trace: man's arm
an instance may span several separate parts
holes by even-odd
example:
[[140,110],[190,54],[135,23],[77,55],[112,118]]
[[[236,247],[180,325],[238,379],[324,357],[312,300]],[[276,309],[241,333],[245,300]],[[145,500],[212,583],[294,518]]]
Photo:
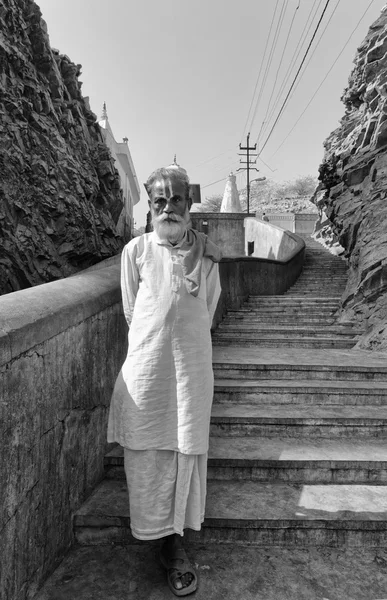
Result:
[[138,290],[139,282],[139,274],[136,263],[136,246],[130,245],[126,245],[123,250],[121,260],[121,287],[124,315],[126,320],[129,326],[130,326],[132,319],[135,301]]
[[219,268],[218,263],[213,262],[207,276],[206,282],[207,286],[207,305],[210,318],[210,323],[212,326],[212,322],[215,312],[220,295],[221,291],[219,272]]

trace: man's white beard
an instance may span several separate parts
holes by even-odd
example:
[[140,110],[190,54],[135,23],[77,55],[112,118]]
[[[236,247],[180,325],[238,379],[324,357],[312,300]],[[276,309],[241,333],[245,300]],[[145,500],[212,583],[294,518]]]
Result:
[[[161,241],[168,242],[174,245],[182,239],[188,227],[190,220],[189,208],[187,207],[184,217],[174,214],[168,215],[162,214],[157,216],[152,212],[152,224],[154,229]],[[166,219],[173,219],[169,221]]]

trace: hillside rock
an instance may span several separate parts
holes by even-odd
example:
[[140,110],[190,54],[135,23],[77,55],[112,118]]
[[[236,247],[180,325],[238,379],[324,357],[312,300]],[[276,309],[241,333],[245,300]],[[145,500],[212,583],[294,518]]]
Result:
[[119,176],[87,99],[82,97],[79,78],[81,65],[76,65],[66,56],[51,48],[45,23],[42,19],[40,10],[33,0],[0,0],[0,293],[6,293],[63,277],[118,253],[126,242],[117,235],[116,224],[123,207]]
[[387,100],[387,6],[380,17],[370,28],[368,34],[358,50],[348,85],[342,97],[346,110],[339,127],[329,136],[324,145],[325,155],[319,170],[321,185],[313,200],[322,207],[331,224],[330,235],[334,235],[344,250],[349,266],[349,279],[342,301],[342,320],[359,320],[367,326],[367,332],[358,343],[358,347],[379,350],[387,350]]

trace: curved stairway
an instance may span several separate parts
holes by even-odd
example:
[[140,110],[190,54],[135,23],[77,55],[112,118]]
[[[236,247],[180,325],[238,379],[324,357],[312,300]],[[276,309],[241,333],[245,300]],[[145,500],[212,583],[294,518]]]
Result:
[[328,348],[352,348],[362,331],[353,324],[337,324],[337,314],[341,296],[345,288],[347,276],[347,266],[343,260],[330,254],[321,247],[319,248],[308,248],[304,268],[297,282],[282,296],[250,296],[240,310],[229,311],[213,336],[213,345],[229,345],[271,347]]
[[[335,314],[345,282],[345,263],[324,250],[307,249],[307,259],[303,273],[294,287],[281,297],[250,298],[240,311],[230,311],[214,337],[213,361],[215,381],[210,439],[207,512],[201,533],[187,531],[190,540],[234,542],[264,545],[387,545],[387,359],[370,353],[351,350],[358,332],[335,323]],[[107,479],[75,516],[75,533],[79,543],[102,539],[108,542],[133,542],[130,532],[126,485],[124,481],[122,450],[116,447],[106,458]],[[318,294],[318,281],[322,281],[321,290],[326,295],[323,300]],[[107,499],[114,496],[114,507],[107,505]],[[322,269],[320,280],[315,273]]]
[[[250,297],[240,311],[230,311],[214,336],[213,361],[215,380],[210,439],[206,517],[201,532],[186,531],[187,545],[201,575],[201,587],[194,597],[198,600],[236,599],[283,600],[320,600],[324,598],[367,600],[387,597],[387,356],[352,350],[360,331],[349,325],[336,323],[336,313],[346,277],[344,262],[321,249],[308,248],[305,269],[294,287],[281,297]],[[162,573],[155,568],[154,555],[138,545],[131,535],[127,491],[124,478],[122,448],[116,447],[106,457],[106,478],[74,516],[74,533],[79,546],[77,557],[86,557],[104,574],[108,560],[125,565],[122,587],[132,564],[132,580],[139,583],[138,591],[128,598],[167,598],[159,590],[166,588]],[[72,567],[70,559],[38,600],[47,600]],[[110,600],[122,597],[108,590]]]

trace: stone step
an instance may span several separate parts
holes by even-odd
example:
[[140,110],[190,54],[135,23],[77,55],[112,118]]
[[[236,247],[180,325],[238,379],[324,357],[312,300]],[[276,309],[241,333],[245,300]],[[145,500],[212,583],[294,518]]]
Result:
[[330,291],[335,290],[339,292],[345,289],[345,285],[341,282],[335,283],[331,278],[327,278],[325,281],[320,279],[319,281],[314,281],[310,280],[306,281],[299,281],[289,288],[289,291],[300,289],[304,289],[308,291],[317,290],[323,290],[327,286]]
[[238,346],[267,348],[280,347],[286,348],[323,349],[351,349],[356,343],[356,339],[337,338],[295,337],[276,337],[266,338],[251,336],[242,336],[238,337],[231,335],[223,334],[215,334],[212,339],[213,346]]
[[216,335],[231,334],[238,336],[243,336],[247,334],[256,335],[261,338],[274,336],[279,338],[278,334],[281,334],[281,337],[298,336],[303,336],[330,337],[334,334],[335,336],[353,338],[361,334],[362,332],[353,328],[347,327],[343,327],[339,325],[322,328],[315,327],[289,326],[290,327],[283,326],[258,324],[250,325],[236,324],[232,322],[227,323],[220,323],[216,331]]
[[387,381],[342,381],[338,380],[266,379],[259,380],[237,379],[216,379],[214,387],[214,402],[218,404],[224,402],[237,404],[241,403],[250,404],[278,404],[326,405],[353,406],[357,405],[364,406],[387,406]]
[[246,302],[248,304],[253,303],[259,305],[259,306],[268,304],[269,305],[281,304],[288,305],[313,305],[336,306],[340,303],[341,295],[331,296],[333,297],[315,298],[310,299],[308,298],[292,297],[290,293],[286,291],[286,294],[275,296],[249,296]]
[[328,285],[333,288],[344,288],[347,280],[347,276],[336,277],[331,273],[326,273],[323,275],[319,275],[315,273],[313,274],[302,274],[299,278],[289,289],[293,289],[297,286],[302,284],[308,287],[311,285],[315,285],[321,287],[321,290],[324,285]]
[[213,352],[213,363],[215,378],[220,379],[238,379],[245,378],[251,380],[276,380],[280,379],[291,380],[303,379],[318,380],[381,381],[387,381],[387,354],[382,354],[352,349],[348,350],[322,349],[316,349],[312,352],[301,348],[297,352],[284,348],[271,349],[267,348],[263,354],[260,348],[214,347]]
[[[211,437],[209,447],[208,480],[249,480],[267,482],[318,483],[328,483],[387,484],[387,446],[384,440],[372,439],[361,440],[357,439],[311,439],[243,437]],[[110,478],[125,479],[123,449],[118,446],[105,456],[106,477]]]
[[297,281],[289,289],[293,289],[299,285],[303,284],[308,285],[315,285],[323,288],[322,282],[324,284],[331,284],[332,288],[337,287],[345,287],[347,277],[340,277],[334,278],[333,274],[329,273],[324,274],[326,275],[306,274],[302,274]]
[[263,316],[280,315],[299,316],[306,315],[312,317],[321,315],[325,317],[329,317],[334,316],[337,311],[337,308],[333,308],[329,306],[323,306],[319,307],[317,306],[307,309],[300,307],[285,307],[275,306],[271,307],[267,306],[263,308],[250,307],[245,305],[243,307],[237,310],[229,310],[226,314],[232,316],[237,314],[240,315]]
[[304,268],[300,274],[299,278],[309,277],[314,278],[318,280],[320,276],[326,279],[328,275],[333,277],[338,280],[342,280],[347,278],[347,270],[340,270],[335,268],[327,267],[319,267],[316,265],[309,265],[304,267]]
[[[317,291],[293,291],[291,292],[293,296],[298,297],[319,298],[330,297],[328,296],[332,295],[332,291],[328,292],[323,292],[319,291],[315,290]],[[338,290],[338,293],[342,294],[344,290]]]
[[212,410],[210,430],[212,436],[228,436],[297,437],[313,436],[318,438],[337,437],[348,438],[359,437],[376,438],[385,437],[387,433],[387,406],[369,406],[311,405],[307,406],[279,404],[244,404],[222,403],[213,405]]
[[328,260],[321,260],[321,258],[309,256],[306,260],[303,267],[302,273],[306,271],[317,270],[323,272],[328,272],[333,271],[347,276],[348,270],[348,266]]
[[[237,326],[255,326],[268,325],[283,327],[297,326],[300,327],[308,327],[315,326],[319,328],[327,328],[331,326],[336,326],[340,325],[335,317],[329,317],[325,318],[314,316],[289,316],[273,315],[264,317],[257,315],[256,316],[242,315],[234,314],[236,315],[227,315],[221,324],[227,325],[229,324]],[[343,329],[347,328],[347,329],[352,330],[352,325],[346,325],[348,326],[343,325]]]
[[331,295],[336,294],[340,296],[345,289],[345,286],[341,284],[336,285],[328,280],[317,284],[310,282],[300,282],[289,288],[288,292],[295,293],[300,290],[305,291],[305,293],[317,292],[321,292],[323,298],[323,293],[328,294],[328,290]]
[[301,297],[289,300],[285,297],[280,301],[269,301],[248,300],[243,304],[243,308],[258,310],[265,310],[269,308],[285,311],[295,309],[302,310],[332,310],[336,311],[340,305],[339,301],[333,301],[335,302],[320,300],[319,298],[305,299]]
[[[293,300],[299,302],[308,302],[310,299],[302,299],[297,296],[293,298],[287,291],[284,295],[274,295],[256,296],[250,295],[249,298],[253,300],[256,300],[264,302],[289,302]],[[321,298],[321,302],[329,302],[338,303],[341,297],[338,295],[325,298]],[[319,299],[314,299],[312,299],[313,304]]]
[[[257,481],[225,481],[209,480],[208,484],[205,520],[201,532],[185,531],[185,540],[205,543],[216,542],[265,546],[301,546],[306,547],[321,546],[334,547],[341,546],[361,548],[387,546],[387,486],[381,485],[310,484],[264,483]],[[137,544],[130,532],[130,522],[127,487],[125,481],[106,479],[96,489],[74,516],[74,528],[75,538],[79,545],[124,544]]]
[[288,306],[274,305],[271,306],[267,305],[261,307],[254,305],[244,304],[242,308],[236,311],[231,311],[227,314],[235,314],[235,312],[242,314],[244,313],[249,314],[269,315],[274,314],[283,315],[283,314],[291,316],[294,315],[300,316],[306,314],[313,316],[319,315],[330,316],[334,315],[337,312],[338,306],[322,305],[301,306],[293,305]]

